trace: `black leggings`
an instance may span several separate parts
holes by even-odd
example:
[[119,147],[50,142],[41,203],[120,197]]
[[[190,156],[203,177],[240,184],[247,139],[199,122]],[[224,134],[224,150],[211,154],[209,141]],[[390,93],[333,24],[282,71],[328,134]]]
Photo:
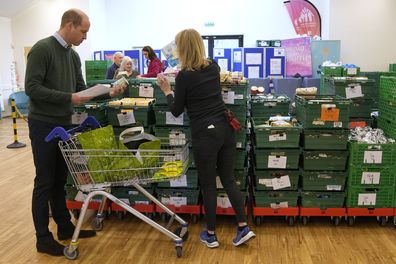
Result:
[[236,143],[234,131],[225,118],[220,118],[220,120],[200,125],[194,125],[191,127],[192,133],[192,147],[195,163],[197,168],[200,185],[203,197],[203,201],[205,210],[205,216],[208,230],[214,231],[216,224],[216,208],[217,204],[216,183],[216,176],[218,175],[234,209],[238,223],[247,221],[241,193],[236,183],[234,175],[234,163],[236,152]]

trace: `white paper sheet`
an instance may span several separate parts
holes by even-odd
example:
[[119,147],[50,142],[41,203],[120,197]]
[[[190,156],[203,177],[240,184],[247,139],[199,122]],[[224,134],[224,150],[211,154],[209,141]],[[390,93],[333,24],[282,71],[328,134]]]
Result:
[[246,53],[246,64],[249,65],[253,64],[257,65],[261,65],[262,63],[262,54],[260,53]]
[[248,67],[248,78],[259,78],[259,72],[260,68],[257,66],[250,66],[252,67]]
[[233,55],[233,59],[235,60],[232,60],[236,63],[240,63],[242,60],[242,52],[240,51],[235,51]]
[[281,74],[281,59],[270,59],[270,72],[271,76],[273,74]]
[[218,59],[218,62],[217,62],[221,70],[222,71],[226,71],[230,70],[228,68],[228,59]]
[[99,84],[84,90],[77,93],[80,97],[85,98],[89,97],[90,98],[91,98],[105,94],[108,94],[110,91],[110,86],[101,84]]
[[215,48],[213,54],[214,52],[214,56],[219,57],[224,57],[224,49],[219,48]]

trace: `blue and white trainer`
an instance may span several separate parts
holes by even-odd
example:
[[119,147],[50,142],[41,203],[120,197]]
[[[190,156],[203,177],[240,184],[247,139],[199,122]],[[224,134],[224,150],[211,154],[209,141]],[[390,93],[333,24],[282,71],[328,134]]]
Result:
[[239,230],[238,226],[237,229],[237,234],[235,238],[234,238],[232,242],[234,246],[238,246],[247,242],[252,239],[256,236],[254,232],[250,230],[251,229],[247,226],[246,226],[241,230]]
[[206,230],[201,232],[200,237],[201,242],[203,242],[206,246],[210,248],[214,248],[219,247],[219,243],[215,234],[210,236]]

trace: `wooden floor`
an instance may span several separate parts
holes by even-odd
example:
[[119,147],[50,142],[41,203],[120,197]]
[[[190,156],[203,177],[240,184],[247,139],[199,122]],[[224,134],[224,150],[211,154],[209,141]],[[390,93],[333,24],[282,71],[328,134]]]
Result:
[[[202,245],[198,238],[203,222],[189,226],[190,238],[184,243],[182,259],[176,258],[173,244],[166,236],[132,216],[128,216],[122,221],[111,215],[105,222],[104,229],[94,238],[80,240],[80,256],[74,263],[219,263],[364,263],[396,263],[396,230],[391,223],[384,227],[380,227],[374,218],[359,218],[354,226],[350,227],[343,222],[337,227],[333,226],[328,218],[314,218],[305,226],[298,224],[293,227],[288,227],[282,218],[267,218],[262,225],[257,227],[251,224],[258,237],[247,245],[237,248],[232,246],[231,241],[234,235],[234,217],[219,217],[217,234],[220,242],[220,247],[216,249],[209,249]],[[34,170],[26,121],[18,118],[19,141],[27,144],[25,148],[8,150],[7,145],[13,142],[12,122],[9,118],[0,120],[0,190],[1,198],[0,207],[2,211],[0,225],[0,263],[71,263],[63,257],[51,257],[35,252],[35,234],[31,214],[31,199]],[[51,223],[51,230],[56,230],[55,225]]]

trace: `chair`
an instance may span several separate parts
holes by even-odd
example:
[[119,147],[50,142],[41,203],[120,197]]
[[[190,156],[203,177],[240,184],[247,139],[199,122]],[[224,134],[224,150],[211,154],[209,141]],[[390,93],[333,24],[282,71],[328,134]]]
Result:
[[27,115],[28,113],[29,102],[29,98],[24,91],[17,91],[19,92],[15,92],[10,95],[9,98],[8,102],[11,107],[11,100],[13,99],[15,100],[15,104],[18,109],[21,113],[23,115]]

